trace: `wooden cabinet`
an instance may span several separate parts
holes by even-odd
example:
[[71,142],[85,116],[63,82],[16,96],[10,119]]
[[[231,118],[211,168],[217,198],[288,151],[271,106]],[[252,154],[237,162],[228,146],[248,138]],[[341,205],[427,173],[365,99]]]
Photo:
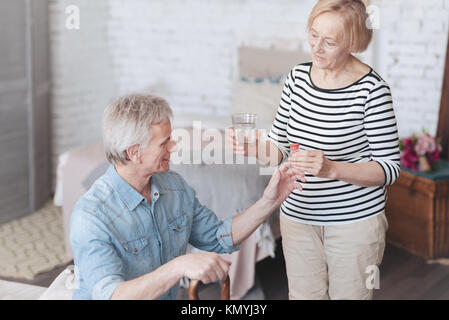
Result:
[[449,178],[446,180],[435,180],[417,175],[403,170],[394,185],[387,187],[388,197],[386,209],[386,213],[389,224],[389,228],[387,232],[387,240],[391,243],[423,258],[435,258],[449,256]]

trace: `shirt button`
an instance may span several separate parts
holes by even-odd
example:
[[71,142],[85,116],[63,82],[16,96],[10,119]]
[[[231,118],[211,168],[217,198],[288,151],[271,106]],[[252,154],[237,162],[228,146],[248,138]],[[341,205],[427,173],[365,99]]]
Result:
[[181,230],[181,227],[179,226],[176,227],[178,228],[176,229]]
[[138,249],[136,248],[134,248],[134,253],[137,253],[138,251]]

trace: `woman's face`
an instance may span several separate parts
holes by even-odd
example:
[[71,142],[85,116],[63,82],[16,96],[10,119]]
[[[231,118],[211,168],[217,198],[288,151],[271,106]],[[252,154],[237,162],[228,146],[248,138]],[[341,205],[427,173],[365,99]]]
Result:
[[311,49],[313,65],[321,69],[332,69],[338,66],[346,60],[351,55],[348,44],[344,40],[343,36],[344,32],[343,23],[343,19],[338,13],[328,12],[322,14],[315,18],[308,33],[308,39]]

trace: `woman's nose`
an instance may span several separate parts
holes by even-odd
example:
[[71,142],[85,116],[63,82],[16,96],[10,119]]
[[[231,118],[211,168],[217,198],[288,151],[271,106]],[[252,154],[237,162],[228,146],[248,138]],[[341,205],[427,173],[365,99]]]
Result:
[[317,52],[322,53],[323,51],[323,42],[324,41],[320,40],[316,42],[314,46],[315,52],[319,53]]

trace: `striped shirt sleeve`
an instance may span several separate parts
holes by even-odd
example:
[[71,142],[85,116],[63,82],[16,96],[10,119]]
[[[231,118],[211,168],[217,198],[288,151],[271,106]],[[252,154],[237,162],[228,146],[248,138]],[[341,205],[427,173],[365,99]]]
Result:
[[287,137],[287,127],[288,121],[290,117],[291,101],[291,95],[294,84],[292,80],[293,78],[293,69],[288,74],[282,90],[279,106],[272,126],[268,135],[268,139],[276,145],[280,151],[282,155],[282,161],[288,158],[290,151],[289,143]]
[[383,169],[385,177],[385,181],[384,185],[392,185],[399,176],[400,168],[400,158],[399,143],[397,127],[390,88],[385,81],[381,80],[369,92],[366,102],[364,114],[364,126],[368,140],[369,145],[371,152],[371,160],[377,162]]

